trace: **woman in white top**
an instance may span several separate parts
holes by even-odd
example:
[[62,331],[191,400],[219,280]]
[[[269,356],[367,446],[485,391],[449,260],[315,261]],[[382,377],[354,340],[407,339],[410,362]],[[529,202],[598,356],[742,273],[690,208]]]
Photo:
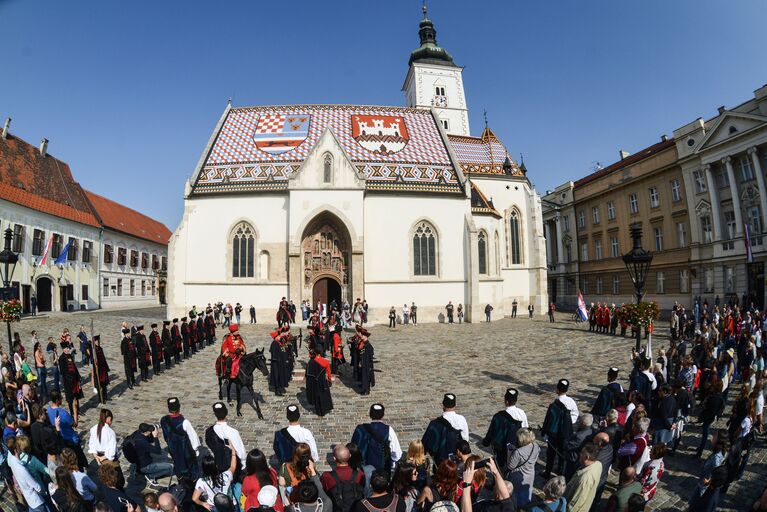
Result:
[[209,511],[214,509],[214,498],[217,493],[227,494],[229,487],[232,483],[237,464],[236,451],[228,439],[226,442],[231,454],[231,459],[229,468],[225,471],[219,472],[214,459],[213,455],[206,455],[203,459],[201,467],[202,477],[197,479],[192,497],[193,502]]
[[99,421],[90,430],[88,454],[92,454],[100,466],[105,460],[116,460],[117,443],[115,433],[111,427],[113,416],[112,412],[105,408],[100,410]]

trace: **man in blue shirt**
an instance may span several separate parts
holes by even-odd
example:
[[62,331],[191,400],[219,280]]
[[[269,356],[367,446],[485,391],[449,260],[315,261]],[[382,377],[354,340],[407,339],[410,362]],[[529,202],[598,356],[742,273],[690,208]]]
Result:
[[65,446],[70,448],[77,454],[78,464],[82,470],[88,466],[88,462],[80,445],[80,437],[74,429],[77,427],[77,422],[67,410],[61,407],[62,399],[62,394],[54,389],[51,393],[51,404],[47,410],[48,418],[51,424],[55,426],[60,435]]
[[6,447],[8,438],[16,437],[17,431],[17,420],[16,415],[12,412],[7,412],[5,419],[5,423],[2,434],[2,443]]

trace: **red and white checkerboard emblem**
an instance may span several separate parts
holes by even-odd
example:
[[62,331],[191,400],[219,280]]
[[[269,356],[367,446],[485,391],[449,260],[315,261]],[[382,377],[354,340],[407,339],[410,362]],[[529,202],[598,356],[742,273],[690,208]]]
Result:
[[380,155],[392,155],[402,150],[409,143],[409,134],[403,117],[399,116],[377,115],[351,115],[352,136],[363,148]]
[[311,118],[310,114],[267,114],[259,118],[253,137],[256,146],[263,151],[272,154],[281,154],[297,148],[308,136]]

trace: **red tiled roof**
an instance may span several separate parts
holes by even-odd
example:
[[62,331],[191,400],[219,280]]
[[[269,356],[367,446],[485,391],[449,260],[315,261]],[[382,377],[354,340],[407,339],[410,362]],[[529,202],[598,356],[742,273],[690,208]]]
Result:
[[42,156],[38,149],[25,141],[9,134],[7,139],[0,138],[0,198],[41,212],[88,225],[98,227],[99,223],[90,208],[83,190],[73,177],[68,165],[49,155]]
[[164,224],[107,198],[86,190],[87,197],[106,228],[112,229],[138,238],[161,244],[167,244],[172,233]]
[[675,145],[675,141],[672,137],[668,139],[657,143],[643,149],[629,156],[591,174],[574,182],[574,188],[578,188],[604,176],[656,154]]
[[505,147],[490,128],[485,128],[481,137],[448,134],[448,138],[465,174],[478,174],[507,175],[503,167],[507,157],[511,165],[511,176],[523,176],[521,170],[511,157]]

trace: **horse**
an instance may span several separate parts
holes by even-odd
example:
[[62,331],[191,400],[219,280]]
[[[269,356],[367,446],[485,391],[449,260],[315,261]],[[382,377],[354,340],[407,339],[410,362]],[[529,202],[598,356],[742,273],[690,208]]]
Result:
[[282,327],[283,325],[288,324],[292,322],[292,316],[289,310],[284,307],[280,307],[277,312],[276,316],[277,324],[278,322],[278,327]]
[[227,388],[227,401],[230,400],[229,392],[231,384],[234,383],[236,387],[237,409],[237,417],[242,416],[241,409],[242,404],[241,395],[241,391],[243,387],[249,391],[255,407],[259,419],[264,419],[253,386],[254,379],[253,374],[256,369],[260,370],[264,376],[268,376],[269,372],[263,349],[257,349],[256,351],[242,356],[239,361],[239,369],[237,375],[232,379],[228,379]]

